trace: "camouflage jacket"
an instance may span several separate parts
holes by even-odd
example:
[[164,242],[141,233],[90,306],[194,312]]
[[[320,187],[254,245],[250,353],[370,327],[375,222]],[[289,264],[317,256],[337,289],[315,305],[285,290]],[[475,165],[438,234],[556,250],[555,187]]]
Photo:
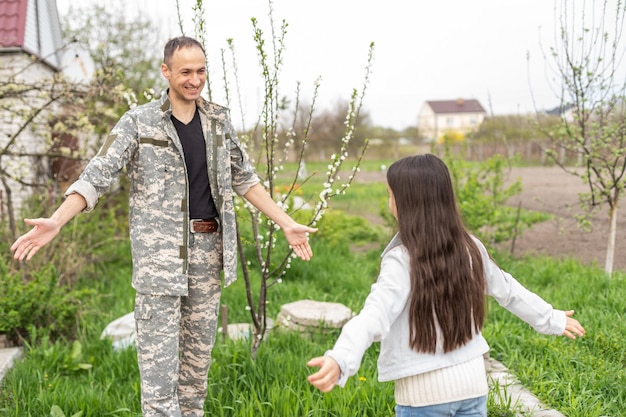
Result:
[[[189,230],[188,198],[189,186],[182,146],[171,119],[172,109],[168,97],[165,93],[159,100],[134,108],[122,116],[95,157],[88,164],[77,181],[70,186],[65,194],[80,193],[88,203],[85,211],[92,211],[100,197],[110,189],[125,169],[130,181],[129,220],[133,262],[133,286],[138,292],[146,294],[187,295],[187,282]],[[237,270],[236,220],[233,199],[233,190],[240,195],[245,194],[259,179],[238,141],[226,108],[200,98],[197,103],[204,132],[211,190],[220,218],[223,241],[223,263],[225,286],[236,280]]]

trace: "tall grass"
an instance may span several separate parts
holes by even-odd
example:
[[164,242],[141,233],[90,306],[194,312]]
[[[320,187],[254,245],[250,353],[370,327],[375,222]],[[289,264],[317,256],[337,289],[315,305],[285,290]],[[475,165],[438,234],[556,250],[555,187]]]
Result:
[[504,267],[519,277],[521,282],[541,295],[558,309],[574,309],[577,317],[587,330],[586,336],[574,342],[568,339],[540,336],[527,326],[500,308],[492,308],[485,334],[492,348],[492,355],[501,360],[517,375],[521,382],[546,403],[568,416],[626,416],[626,353],[622,341],[626,328],[624,313],[626,305],[626,276],[622,271],[609,278],[598,266],[584,267],[573,258],[557,261],[547,258],[517,261],[507,258],[501,260]]

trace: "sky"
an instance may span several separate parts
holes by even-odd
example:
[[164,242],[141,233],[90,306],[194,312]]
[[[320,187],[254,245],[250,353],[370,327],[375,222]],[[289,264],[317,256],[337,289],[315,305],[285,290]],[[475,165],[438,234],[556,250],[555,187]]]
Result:
[[[489,114],[520,114],[554,108],[560,103],[549,48],[557,45],[556,31],[559,26],[554,1],[550,0],[388,0],[384,1],[362,0],[272,0],[271,5],[276,29],[284,19],[289,24],[285,40],[284,64],[280,76],[282,94],[295,99],[296,84],[300,83],[301,100],[311,100],[316,80],[320,79],[317,102],[318,110],[335,108],[337,102],[348,102],[354,88],[362,92],[370,44],[374,42],[374,55],[363,103],[373,125],[400,130],[416,126],[418,113],[427,100],[477,99]],[[214,102],[223,103],[221,51],[228,49],[226,39],[234,39],[242,105],[231,103],[232,121],[241,120],[239,108],[243,109],[244,119],[252,122],[260,112],[263,85],[254,42],[251,17],[258,20],[267,44],[271,44],[270,2],[265,0],[205,0],[206,24],[206,46]],[[142,13],[161,26],[162,45],[171,37],[180,35],[175,0],[112,0],[109,7],[123,7],[130,17]],[[193,36],[192,10],[195,0],[179,0],[185,33]],[[67,12],[73,0],[56,0],[60,15]],[[81,0],[81,8],[98,0]]]

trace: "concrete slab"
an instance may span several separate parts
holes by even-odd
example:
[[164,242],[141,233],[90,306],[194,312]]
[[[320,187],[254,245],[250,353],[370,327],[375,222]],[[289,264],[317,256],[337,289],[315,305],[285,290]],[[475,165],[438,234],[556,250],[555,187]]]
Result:
[[16,360],[22,357],[22,349],[17,347],[7,348],[0,349],[0,384],[6,374],[11,368]]
[[[254,332],[254,328],[253,324],[249,323],[235,323],[231,324],[228,324],[225,332],[223,327],[218,328],[218,333],[226,337],[234,340],[245,339],[250,339]],[[266,318],[266,337],[274,326],[274,322],[271,318]]]
[[294,330],[303,331],[321,327],[332,328],[341,328],[354,314],[349,308],[342,304],[338,303],[314,301],[305,299],[283,305],[277,317],[276,323],[283,328]]
[[496,400],[501,399],[506,404],[510,403],[516,410],[519,416],[548,417],[565,417],[562,413],[549,408],[544,404],[526,388],[520,382],[503,364],[491,358],[487,357],[485,362],[490,388],[499,390],[499,395],[495,396]]

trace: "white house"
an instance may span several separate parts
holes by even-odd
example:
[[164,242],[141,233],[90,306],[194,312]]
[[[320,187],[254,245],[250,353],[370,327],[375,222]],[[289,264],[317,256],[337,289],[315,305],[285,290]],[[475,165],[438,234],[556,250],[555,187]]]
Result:
[[486,112],[480,103],[474,99],[466,99],[460,98],[455,100],[426,101],[418,114],[418,128],[421,135],[428,140],[433,141],[438,141],[446,134],[455,134],[463,136],[470,132],[475,130],[480,127],[486,116]]

